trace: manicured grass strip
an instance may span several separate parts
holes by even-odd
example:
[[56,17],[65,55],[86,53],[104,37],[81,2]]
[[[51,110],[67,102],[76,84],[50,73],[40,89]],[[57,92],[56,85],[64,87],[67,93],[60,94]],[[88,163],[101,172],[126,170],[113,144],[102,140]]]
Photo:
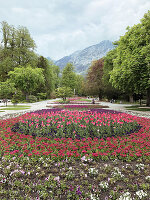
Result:
[[23,110],[31,108],[29,107],[31,106],[21,105],[17,105],[15,106],[11,105],[6,106],[8,107],[2,106],[4,108],[0,109],[1,110]]
[[150,111],[150,108],[144,107],[146,108],[139,106],[126,106],[128,107],[124,107],[128,110],[141,111]]

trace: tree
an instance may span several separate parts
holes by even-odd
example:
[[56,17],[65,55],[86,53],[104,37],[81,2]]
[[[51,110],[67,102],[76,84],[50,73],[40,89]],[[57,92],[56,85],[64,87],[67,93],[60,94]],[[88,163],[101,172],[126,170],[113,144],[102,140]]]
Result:
[[31,37],[29,32],[27,28],[20,25],[16,31],[16,46],[15,51],[16,49],[15,55],[16,53],[16,59],[15,59],[17,64],[23,66],[27,66],[25,65],[29,64],[33,66],[34,66],[35,63],[37,59],[37,57],[34,52],[34,50],[36,46],[34,41]]
[[76,74],[76,84],[74,90],[75,88],[75,94],[81,96],[84,92],[83,93],[84,83],[84,79],[82,75]]
[[7,82],[0,82],[0,98],[5,99],[6,107],[7,105],[7,99],[11,97],[10,96],[14,93],[15,89],[14,84],[9,82],[10,81],[5,81]]
[[60,70],[59,66],[53,65],[52,64],[52,68],[54,79],[54,85],[55,89],[59,87],[60,85],[60,77],[59,73],[60,75]]
[[144,17],[140,23],[130,28],[128,27],[125,35],[121,37],[118,43],[117,52],[117,56],[115,60],[114,61],[114,67],[112,71],[110,76],[110,80],[114,87],[119,88],[131,94],[135,93],[139,94],[146,93],[147,95],[147,106],[150,106],[150,11],[144,15]]
[[9,73],[10,79],[11,82],[15,84],[15,87],[21,90],[26,96],[26,100],[28,99],[28,95],[35,91],[39,87],[42,85],[44,85],[44,79],[43,70],[38,68],[33,69],[29,64],[27,67],[25,67],[15,68],[14,71],[10,71]]
[[73,90],[72,91],[75,89],[76,83],[76,74],[75,74],[73,65],[70,63],[68,63],[65,67],[62,72],[62,79],[61,83],[62,81],[62,86],[65,87],[69,87]]
[[93,61],[91,66],[89,67],[86,79],[87,79],[88,90],[89,94],[96,95],[100,96],[99,97],[99,99],[101,99],[103,94],[103,84],[102,80],[103,74],[103,69],[104,61],[102,58],[96,61]]
[[[113,67],[114,58],[115,59],[117,55],[116,52],[116,48],[114,48],[114,49],[108,52],[104,58],[103,74],[102,80],[104,88],[104,95],[109,99],[117,99],[119,94],[120,94],[119,90],[118,90],[112,86],[112,84],[110,82],[110,73],[113,69],[114,65]],[[116,43],[113,44],[117,45]]]
[[71,97],[73,94],[73,92],[71,88],[67,87],[60,87],[56,89],[56,93],[57,97],[59,97],[63,98],[63,102],[64,100],[65,102],[67,97]]
[[37,67],[43,69],[43,73],[45,80],[45,84],[44,93],[45,91],[47,95],[47,99],[48,97],[49,99],[52,92],[54,90],[55,84],[54,86],[55,82],[52,66],[53,68],[53,64],[48,61],[47,59],[42,56],[41,55],[38,59]]
[[28,30],[24,27],[19,27],[17,30],[14,26],[10,26],[7,22],[2,22],[1,25],[2,38],[1,42],[0,51],[0,81],[6,81],[8,77],[8,72],[13,70],[16,67],[22,66],[26,66],[28,64],[35,66],[37,61],[37,56],[34,52],[34,50],[36,46],[34,41],[31,37]]

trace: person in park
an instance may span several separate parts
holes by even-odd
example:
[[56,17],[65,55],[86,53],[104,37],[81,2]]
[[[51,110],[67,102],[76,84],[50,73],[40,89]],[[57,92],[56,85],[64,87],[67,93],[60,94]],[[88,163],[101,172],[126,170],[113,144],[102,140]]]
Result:
[[95,104],[95,100],[93,98],[92,100],[92,104]]

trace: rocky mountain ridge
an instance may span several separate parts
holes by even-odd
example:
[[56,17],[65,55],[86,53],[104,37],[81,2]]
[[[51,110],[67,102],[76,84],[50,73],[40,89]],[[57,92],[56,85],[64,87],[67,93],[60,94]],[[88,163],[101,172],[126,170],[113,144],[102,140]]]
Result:
[[75,71],[80,74],[85,75],[88,68],[91,64],[92,61],[97,60],[103,57],[107,54],[107,52],[113,49],[114,47],[113,43],[112,42],[108,40],[105,40],[95,45],[90,46],[82,50],[77,51],[68,56],[66,56],[56,61],[55,60],[55,65],[57,65],[60,67],[60,71],[61,70],[65,67],[67,63],[72,63],[75,67]]

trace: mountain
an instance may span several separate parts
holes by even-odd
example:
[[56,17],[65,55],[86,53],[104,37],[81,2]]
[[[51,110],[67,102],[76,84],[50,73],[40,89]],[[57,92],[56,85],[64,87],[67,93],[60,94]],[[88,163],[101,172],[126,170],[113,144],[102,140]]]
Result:
[[46,59],[48,59],[49,61],[56,62],[49,57],[46,57]]
[[75,70],[77,73],[85,75],[88,68],[93,60],[97,60],[105,56],[107,52],[113,49],[114,47],[114,46],[111,41],[107,40],[105,40],[95,45],[90,46],[82,50],[77,51],[68,56],[66,56],[55,62],[55,65],[59,66],[61,71],[64,68],[68,62],[73,64],[75,66]]

